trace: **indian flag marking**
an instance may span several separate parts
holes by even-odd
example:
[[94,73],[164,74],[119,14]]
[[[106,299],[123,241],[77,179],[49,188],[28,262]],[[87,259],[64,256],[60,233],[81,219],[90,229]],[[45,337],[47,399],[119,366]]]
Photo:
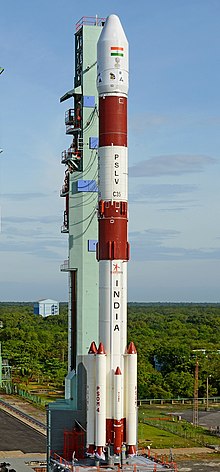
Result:
[[118,56],[123,57],[124,55],[124,48],[122,47],[111,47],[111,56]]

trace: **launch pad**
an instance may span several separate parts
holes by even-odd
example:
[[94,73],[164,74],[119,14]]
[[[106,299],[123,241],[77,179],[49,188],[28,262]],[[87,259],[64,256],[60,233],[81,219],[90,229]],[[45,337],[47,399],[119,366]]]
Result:
[[80,461],[68,462],[63,459],[58,455],[54,455],[54,457],[51,457],[50,466],[50,470],[54,472],[62,472],[66,471],[77,472],[99,472],[103,471],[132,472],[162,472],[164,471],[177,472],[177,468],[176,463],[162,463],[156,460],[151,459],[143,455],[138,455],[132,458],[127,459],[119,458],[118,463],[110,464],[106,462],[102,461],[95,462],[95,460],[90,458]]

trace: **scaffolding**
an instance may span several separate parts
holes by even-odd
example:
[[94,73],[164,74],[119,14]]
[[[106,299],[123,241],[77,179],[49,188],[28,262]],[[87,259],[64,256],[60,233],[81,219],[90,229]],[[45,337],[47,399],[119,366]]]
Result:
[[3,359],[2,356],[1,345],[1,341],[0,343],[0,387],[3,391],[4,389],[6,393],[11,393],[12,378],[11,373],[11,367],[9,364],[9,363],[8,359]]
[[195,369],[195,373],[194,390],[194,394],[193,411],[193,425],[196,427],[198,427],[198,373],[199,369],[198,364],[198,360],[196,359]]

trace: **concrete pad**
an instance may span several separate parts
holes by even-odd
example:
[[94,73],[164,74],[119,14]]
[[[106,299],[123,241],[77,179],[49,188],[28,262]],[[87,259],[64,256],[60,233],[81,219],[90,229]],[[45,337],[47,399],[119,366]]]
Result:
[[44,454],[23,454],[23,456],[21,457],[15,457],[9,456],[11,457],[6,457],[1,461],[4,462],[9,463],[11,468],[13,468],[18,472],[30,472],[34,470],[30,466],[26,464],[28,463],[26,462],[35,461],[45,461],[46,459],[46,455]]

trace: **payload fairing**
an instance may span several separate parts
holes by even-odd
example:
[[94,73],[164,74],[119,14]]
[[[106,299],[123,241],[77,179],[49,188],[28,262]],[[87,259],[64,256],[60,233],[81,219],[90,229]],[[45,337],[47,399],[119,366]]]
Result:
[[112,445],[114,454],[120,455],[123,443],[127,446],[128,455],[136,454],[137,430],[137,353],[133,342],[127,348],[127,262],[129,258],[129,244],[127,239],[128,213],[128,167],[127,144],[127,106],[128,84],[128,42],[119,19],[116,15],[110,15],[107,19],[99,39],[97,47],[97,87],[99,95],[99,147],[98,160],[99,174],[98,189],[99,193],[98,216],[99,235],[97,249],[97,258],[99,262],[99,345],[98,350],[93,341],[89,353],[89,366],[87,400],[87,435],[88,453],[96,452],[96,456],[101,459],[105,458],[104,452],[106,445]]

